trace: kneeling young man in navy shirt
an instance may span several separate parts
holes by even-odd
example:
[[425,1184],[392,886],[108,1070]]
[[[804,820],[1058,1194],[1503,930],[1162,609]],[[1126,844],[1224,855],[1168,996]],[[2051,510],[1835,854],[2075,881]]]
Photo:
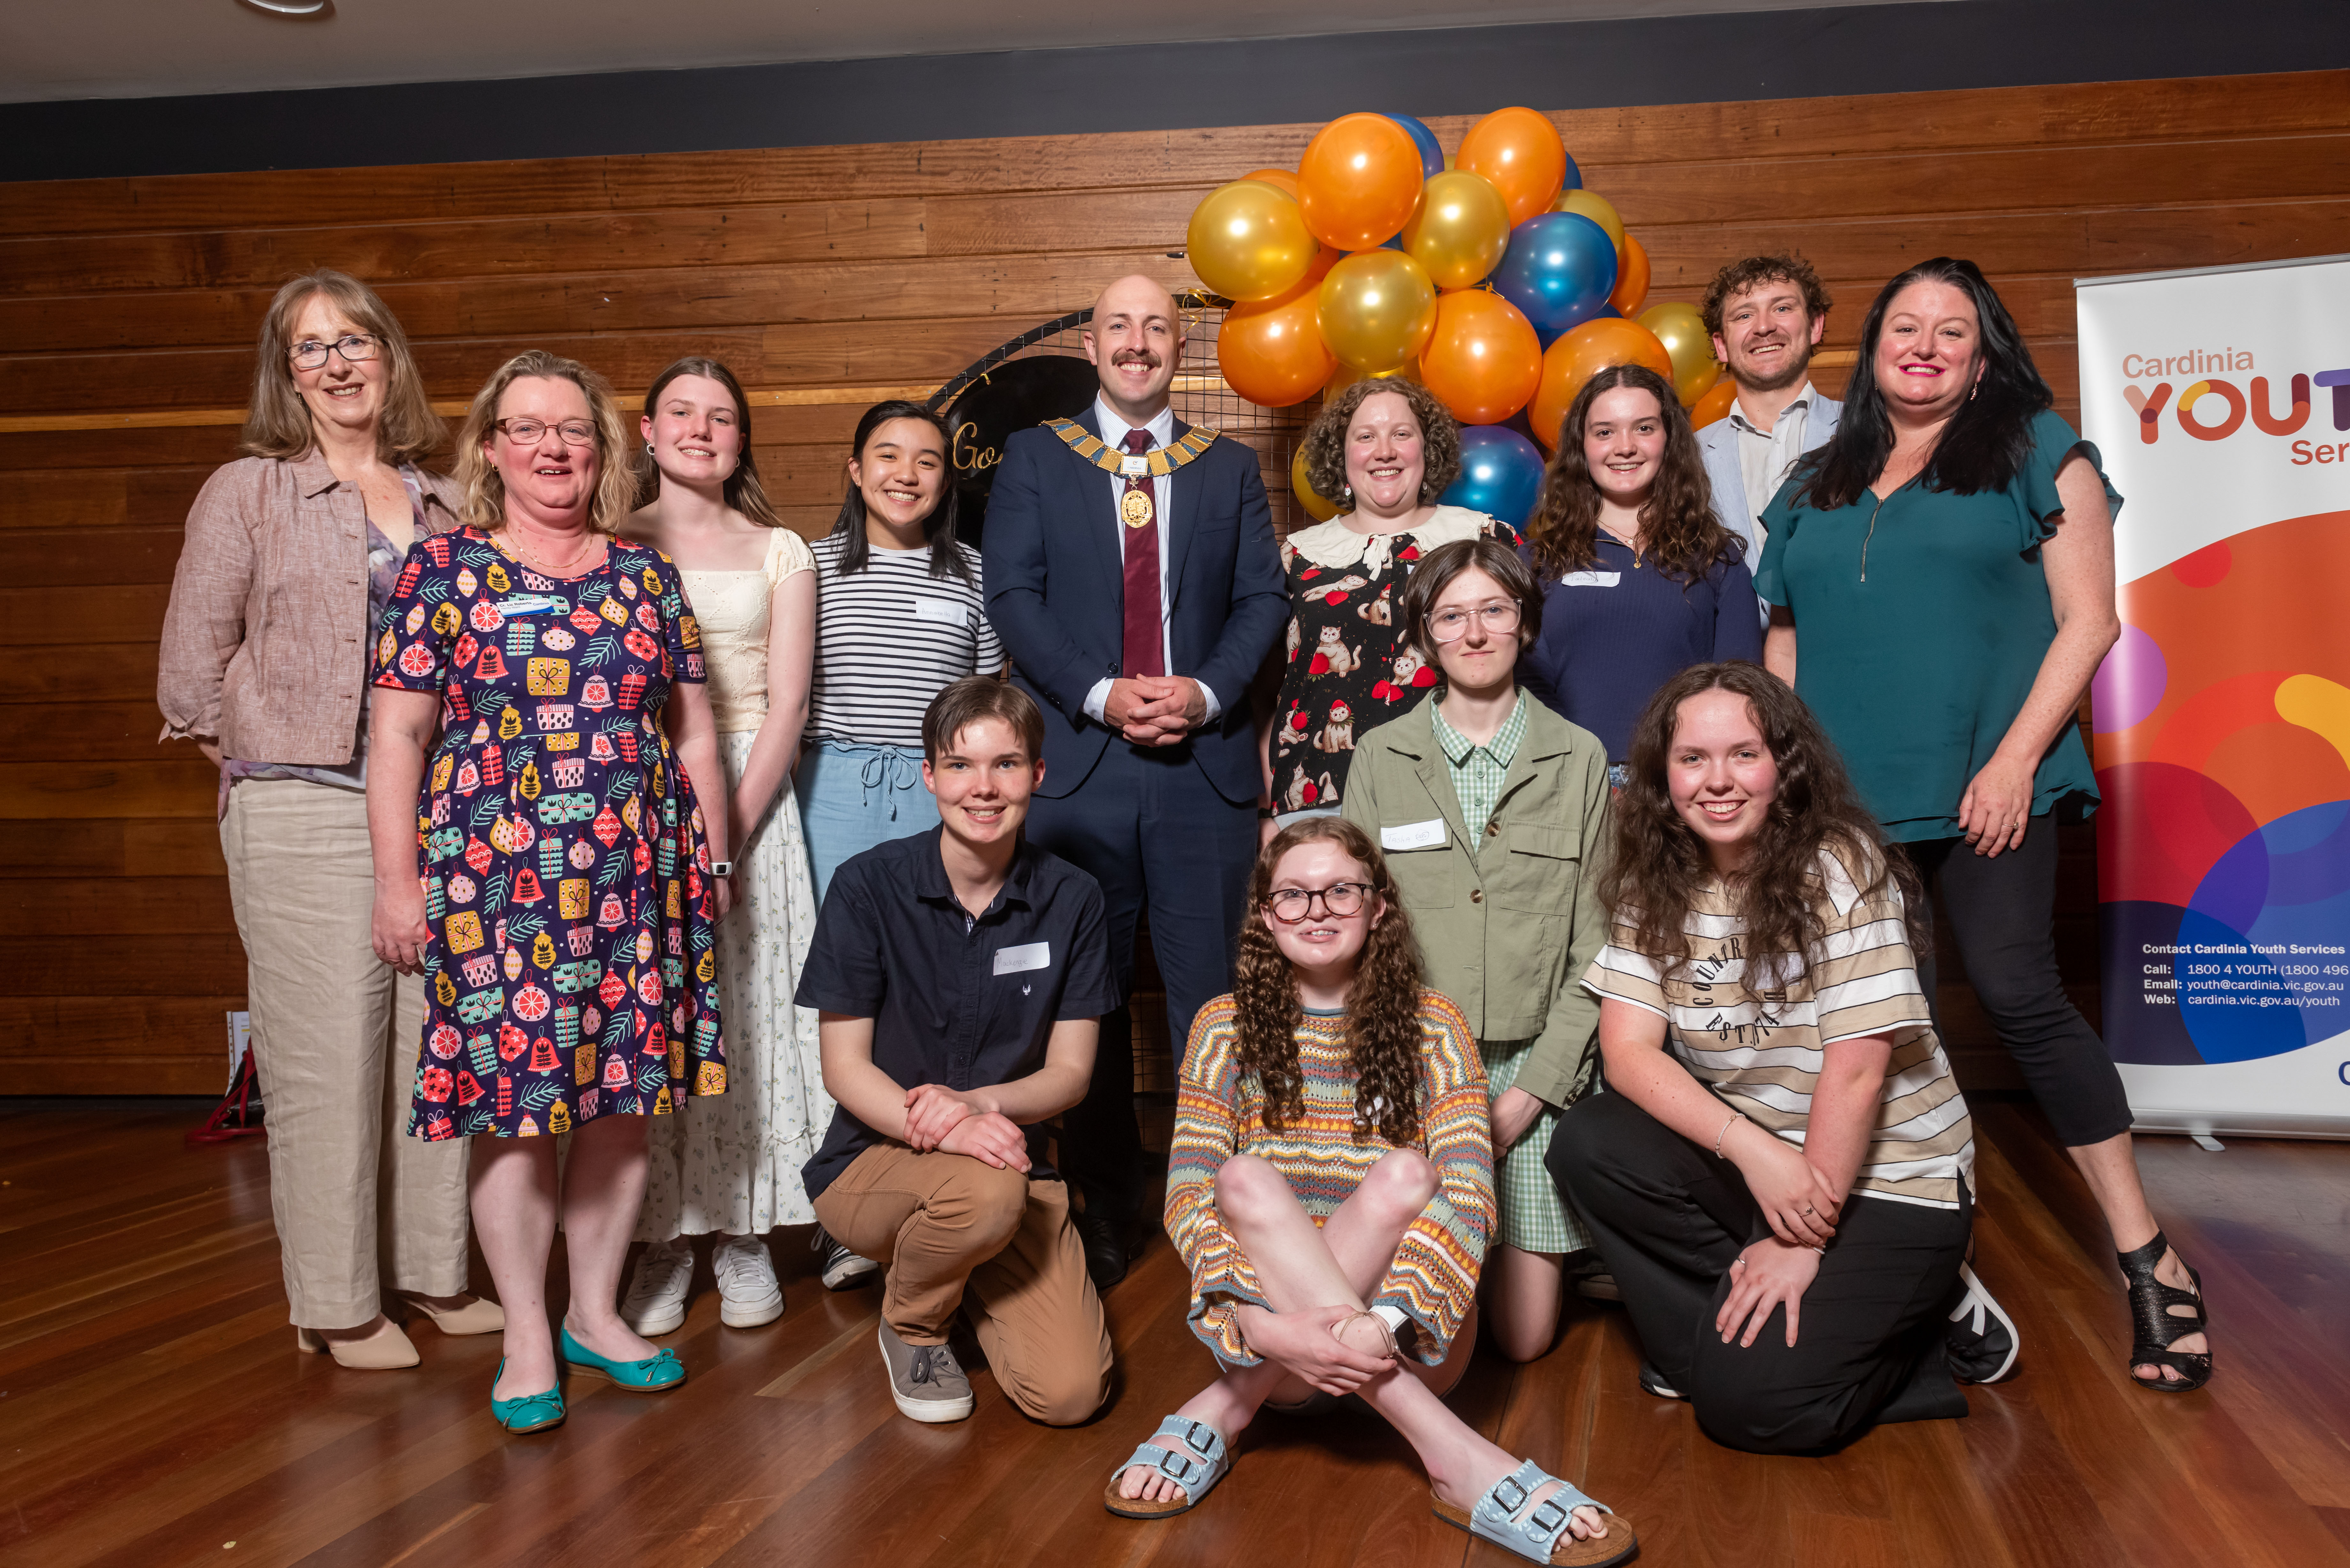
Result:
[[827,893],[795,1000],[819,1011],[824,1084],[838,1106],[825,1141],[802,1175],[819,1220],[833,1238],[888,1269],[879,1339],[899,1409],[918,1421],[958,1421],[974,1408],[970,1385],[946,1342],[956,1312],[966,1312],[1004,1394],[1033,1418],[1060,1426],[1087,1419],[1107,1397],[1112,1345],[1060,1176],[1045,1163],[1041,1122],[1079,1103],[1088,1087],[1100,1014],[1117,1006],[1101,890],[1091,877],[1027,842],[1021,830],[1044,771],[1042,713],[1024,691],[990,676],[972,676],[943,689],[924,715],[924,775],[943,819],[937,830],[882,844],[843,863]]

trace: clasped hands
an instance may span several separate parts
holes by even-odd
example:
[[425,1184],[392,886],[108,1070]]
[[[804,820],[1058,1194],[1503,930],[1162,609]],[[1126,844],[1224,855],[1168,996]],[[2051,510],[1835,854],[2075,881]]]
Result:
[[977,1094],[962,1094],[940,1085],[928,1083],[916,1085],[905,1095],[905,1142],[918,1153],[938,1150],[969,1156],[994,1168],[1027,1171],[1032,1168],[1024,1130],[994,1108],[993,1101]]
[[1844,1199],[1801,1150],[1742,1120],[1737,1130],[1745,1135],[1730,1152],[1773,1233],[1746,1247],[1730,1267],[1731,1290],[1713,1324],[1725,1345],[1735,1336],[1742,1346],[1752,1346],[1776,1305],[1785,1305],[1785,1343],[1792,1348],[1797,1342],[1800,1298],[1819,1272],[1821,1250],[1834,1238]]
[[1115,679],[1104,703],[1104,719],[1134,744],[1173,745],[1206,720],[1206,700],[1200,683],[1184,676],[1139,676]]
[[1342,1397],[1395,1366],[1381,1324],[1347,1306],[1328,1306],[1278,1313],[1249,1303],[1238,1308],[1243,1336],[1250,1348],[1321,1392]]

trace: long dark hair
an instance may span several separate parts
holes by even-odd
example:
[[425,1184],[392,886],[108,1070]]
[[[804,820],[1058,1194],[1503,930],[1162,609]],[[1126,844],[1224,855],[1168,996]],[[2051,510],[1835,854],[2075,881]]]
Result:
[[[723,503],[754,523],[769,527],[785,527],[766,494],[755,464],[748,400],[736,377],[723,362],[708,357],[688,356],[673,362],[656,376],[643,400],[642,413],[653,417],[662,392],[674,380],[688,374],[715,380],[725,388],[733,400],[741,441],[737,466],[721,485]],[[661,474],[650,450],[640,446],[634,464],[640,489],[640,505],[658,499]]]
[[[923,405],[902,400],[889,400],[872,406],[859,419],[852,439],[852,454],[861,465],[868,441],[879,428],[893,420],[909,419],[926,422],[940,434],[944,470],[941,500],[925,520],[924,538],[931,550],[929,575],[934,578],[951,578],[977,586],[956,538],[957,496],[952,457],[952,438],[942,418]],[[869,563],[869,545],[866,531],[867,513],[858,484],[851,479],[830,536],[842,541],[835,573],[843,577],[865,572]]]
[[1710,483],[1688,414],[1666,379],[1644,366],[1620,365],[1601,369],[1580,390],[1564,419],[1559,441],[1546,467],[1543,492],[1524,533],[1539,571],[1546,576],[1587,569],[1596,565],[1601,500],[1585,452],[1585,433],[1593,402],[1606,392],[1621,387],[1648,391],[1657,399],[1666,427],[1666,442],[1654,484],[1638,514],[1643,553],[1660,573],[1689,585],[1702,577],[1719,561],[1739,557],[1743,542],[1722,527],[1714,514]]
[[1893,449],[1893,429],[1875,369],[1876,351],[1891,303],[1905,288],[1920,282],[1939,283],[1967,293],[1977,312],[1984,370],[1975,389],[1943,430],[1919,476],[1924,487],[1964,495],[2001,489],[2012,481],[2032,452],[2031,421],[2054,403],[2053,391],[2038,371],[2018,327],[1975,263],[1944,256],[1924,261],[1887,281],[1872,303],[1861,327],[1857,357],[1836,431],[1825,445],[1798,464],[1796,501],[1824,512],[1853,504],[1883,472]]
[[1235,965],[1236,1062],[1242,1075],[1254,1075],[1261,1088],[1263,1125],[1274,1133],[1306,1109],[1295,1034],[1304,1016],[1294,971],[1260,917],[1271,890],[1274,870],[1289,850],[1311,842],[1330,841],[1364,867],[1386,912],[1367,934],[1348,999],[1347,1024],[1350,1054],[1357,1075],[1353,1124],[1357,1139],[1373,1134],[1397,1147],[1418,1141],[1421,1102],[1420,957],[1411,923],[1378,848],[1361,828],[1341,817],[1312,817],[1284,828],[1263,850],[1252,874]]
[[1906,857],[1887,849],[1881,829],[1859,799],[1835,748],[1806,705],[1790,688],[1755,664],[1741,660],[1701,664],[1685,670],[1658,691],[1636,725],[1629,750],[1630,779],[1613,802],[1613,851],[1598,884],[1598,897],[1616,919],[1635,927],[1634,947],[1669,971],[1690,957],[1686,919],[1697,896],[1716,876],[1705,845],[1673,807],[1667,765],[1681,705],[1691,697],[1718,689],[1743,698],[1776,764],[1779,784],[1744,870],[1730,889],[1745,930],[1748,990],[1763,991],[1799,974],[1824,935],[1817,887],[1823,850],[1841,859],[1864,896],[1875,897],[1891,883],[1906,898],[1913,950],[1924,941],[1921,885]]

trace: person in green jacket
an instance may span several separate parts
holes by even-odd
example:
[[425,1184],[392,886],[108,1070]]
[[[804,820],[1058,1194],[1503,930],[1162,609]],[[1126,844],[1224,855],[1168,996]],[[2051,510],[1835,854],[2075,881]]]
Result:
[[1515,1362],[1543,1355],[1555,1336],[1565,1255],[1591,1247],[1591,1236],[1548,1177],[1543,1161],[1561,1112],[1583,1092],[1591,1072],[1598,1006],[1578,981],[1607,939],[1607,921],[1592,890],[1609,805],[1606,751],[1598,740],[1519,690],[1514,671],[1522,652],[1541,632],[1542,594],[1529,568],[1503,544],[1480,537],[1444,545],[1429,554],[1410,577],[1399,607],[1410,641],[1442,674],[1438,698],[1358,739],[1342,814],[1377,837],[1422,940],[1424,980],[1455,1002],[1471,1023],[1490,1081],[1501,1222],[1486,1264],[1485,1321],[1495,1345]]

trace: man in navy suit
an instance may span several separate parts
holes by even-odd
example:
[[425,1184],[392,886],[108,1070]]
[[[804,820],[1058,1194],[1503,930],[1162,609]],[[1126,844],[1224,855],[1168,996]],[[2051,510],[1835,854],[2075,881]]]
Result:
[[[1137,918],[1147,907],[1152,947],[1167,990],[1169,1026],[1179,1061],[1196,1011],[1231,987],[1234,948],[1256,847],[1263,787],[1246,693],[1289,613],[1268,504],[1253,451],[1176,421],[1168,398],[1183,344],[1183,323],[1169,293],[1150,278],[1129,275],[1103,290],[1083,339],[1101,388],[1083,417],[1011,436],[991,492],[983,563],[988,613],[1014,664],[1014,680],[1035,696],[1046,717],[1045,768],[1027,828],[1035,842],[1093,875],[1104,891],[1119,996],[1130,992]],[[1132,1100],[1132,1055],[1121,1012],[1104,1020],[1089,1094],[1063,1121],[1062,1164],[1082,1192],[1088,1268],[1105,1286],[1125,1272],[1125,1237],[1137,1218],[1146,1179]]]
[[1761,516],[1801,456],[1826,443],[1839,421],[1842,404],[1818,392],[1808,379],[1808,366],[1824,333],[1830,299],[1808,260],[1778,254],[1746,258],[1721,268],[1708,291],[1701,312],[1718,359],[1723,361],[1738,389],[1731,412],[1697,432],[1720,523],[1746,542],[1749,569],[1758,566],[1765,536]]

